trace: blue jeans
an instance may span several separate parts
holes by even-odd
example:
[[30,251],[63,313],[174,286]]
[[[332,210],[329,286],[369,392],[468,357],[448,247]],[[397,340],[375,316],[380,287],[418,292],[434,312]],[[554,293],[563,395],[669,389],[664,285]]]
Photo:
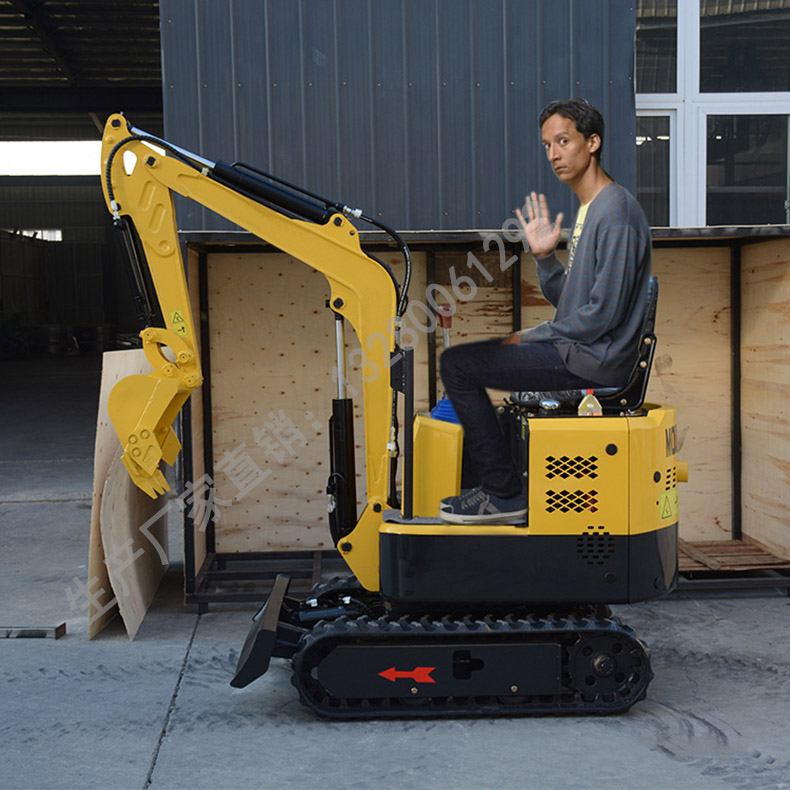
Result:
[[553,344],[542,342],[503,345],[500,339],[451,346],[443,352],[440,358],[440,370],[446,393],[451,401],[463,427],[465,449],[472,460],[483,488],[489,493],[504,497],[516,496],[522,489],[522,482],[512,461],[494,409],[486,391],[487,387],[512,391],[550,391],[604,386],[578,377],[567,369]]

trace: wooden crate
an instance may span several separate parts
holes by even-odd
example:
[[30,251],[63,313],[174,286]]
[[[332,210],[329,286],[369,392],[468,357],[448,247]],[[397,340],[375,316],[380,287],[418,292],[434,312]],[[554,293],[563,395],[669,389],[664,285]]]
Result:
[[[787,407],[790,379],[790,239],[656,239],[653,270],[661,282],[656,329],[658,344],[647,400],[677,407],[679,457],[690,464],[689,482],[680,487],[680,535],[688,551],[681,553],[682,570],[694,574],[765,567],[784,569],[790,554],[790,418]],[[199,313],[197,296],[201,255],[209,357],[210,413],[200,414],[206,401],[193,397],[191,446],[193,479],[209,474],[224,454],[243,444],[269,476],[256,494],[221,511],[221,518],[204,534],[194,525],[192,539],[195,571],[214,555],[237,555],[294,550],[310,552],[331,550],[325,510],[327,447],[324,423],[334,389],[331,373],[334,351],[331,316],[322,308],[328,291],[323,276],[282,253],[212,244],[209,253],[191,250],[189,265],[193,309]],[[520,288],[513,288],[512,271],[499,273],[499,256],[482,252],[482,241],[471,239],[463,244],[429,246],[413,253],[412,301],[424,302],[429,277],[452,292],[450,268],[475,280],[475,298],[458,300],[452,343],[502,336],[512,331],[515,293],[520,295],[521,327],[550,319],[554,310],[540,294],[534,261],[527,253],[520,256]],[[254,430],[280,411],[302,427],[307,439],[285,463],[264,455],[254,442]],[[422,410],[430,405],[432,342],[439,357],[443,338],[417,331],[417,404]],[[361,403],[357,400],[357,472],[363,484],[364,464]],[[217,503],[232,500],[233,493],[220,471],[215,477]],[[402,280],[402,260],[396,253],[380,253]],[[489,278],[467,265],[470,250],[493,277]],[[734,431],[742,430],[742,457],[733,459]],[[351,331],[346,337],[353,364],[356,341]],[[359,384],[360,367],[352,365],[350,382]],[[732,542],[742,524],[743,541]]]
[[[213,551],[223,554],[292,550],[323,551],[332,549],[326,517],[328,464],[327,423],[336,389],[334,319],[325,305],[330,293],[327,281],[319,272],[282,253],[235,252],[208,254],[203,273],[207,304],[205,319],[210,364],[205,372],[211,400],[210,431],[210,458],[204,460],[200,454],[207,441],[202,401],[193,407],[192,422],[195,473],[209,474],[214,484]],[[362,376],[359,341],[348,323],[346,329],[349,393],[354,399],[356,466],[359,506],[364,500],[365,461],[361,395]],[[214,471],[226,454],[243,450],[267,477],[263,482],[241,498],[224,471]],[[407,313],[403,331],[415,345],[416,408],[428,409],[427,333],[414,326],[421,313]],[[425,293],[425,254],[415,253],[412,285],[414,294]],[[205,560],[205,518],[195,527],[196,567]],[[276,422],[288,421],[292,441],[278,443],[267,440]],[[385,253],[380,257],[391,266],[398,280],[403,280],[403,260],[400,255]]]

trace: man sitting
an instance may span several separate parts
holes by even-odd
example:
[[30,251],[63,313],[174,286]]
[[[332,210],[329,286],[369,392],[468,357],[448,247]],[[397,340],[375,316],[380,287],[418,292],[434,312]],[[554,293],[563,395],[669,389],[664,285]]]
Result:
[[599,111],[582,99],[550,103],[539,117],[544,149],[557,177],[571,188],[581,203],[572,232],[565,266],[554,256],[560,238],[562,213],[552,223],[545,196],[533,193],[526,198],[526,219],[520,210],[516,212],[536,262],[541,291],[556,310],[554,319],[502,339],[453,346],[444,351],[439,365],[444,386],[463,427],[465,444],[480,479],[480,486],[441,501],[439,516],[454,524],[523,523],[527,512],[527,492],[512,461],[486,389],[545,391],[621,386],[626,382],[636,359],[651,266],[651,239],[648,221],[633,195],[609,177],[600,162],[605,123]]

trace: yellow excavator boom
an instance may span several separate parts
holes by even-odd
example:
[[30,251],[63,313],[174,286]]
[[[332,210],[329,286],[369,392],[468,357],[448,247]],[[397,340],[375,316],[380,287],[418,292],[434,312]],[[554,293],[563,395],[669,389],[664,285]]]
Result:
[[132,222],[157,296],[165,327],[148,326],[141,333],[143,347],[153,369],[147,376],[130,376],[117,384],[109,398],[109,415],[123,447],[123,461],[134,483],[152,497],[168,490],[159,462],[173,463],[181,447],[172,429],[173,421],[191,393],[203,384],[173,203],[174,192],[194,200],[324,274],[330,284],[332,309],[353,325],[372,370],[381,374],[363,376],[364,428],[366,440],[367,505],[353,533],[355,560],[367,559],[359,567],[370,568],[370,579],[360,579],[376,590],[379,580],[373,576],[378,552],[378,514],[387,502],[392,392],[388,373],[395,342],[392,319],[396,314],[397,291],[388,271],[361,249],[356,228],[340,211],[327,210],[324,222],[294,218],[226,185],[218,174],[236,178],[236,171],[221,163],[210,162],[130,126],[124,115],[111,115],[105,126],[102,142],[103,189],[107,205],[117,224]]

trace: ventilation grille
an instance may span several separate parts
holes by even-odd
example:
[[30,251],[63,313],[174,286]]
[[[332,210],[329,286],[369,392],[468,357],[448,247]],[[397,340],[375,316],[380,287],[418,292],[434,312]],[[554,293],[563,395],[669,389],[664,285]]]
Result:
[[677,487],[677,468],[678,467],[674,466],[666,471],[664,479],[665,481],[665,490],[668,491],[672,489]]
[[564,479],[571,477],[577,478],[588,477],[593,479],[597,478],[597,464],[598,458],[594,456],[587,458],[579,456],[572,458],[565,456],[558,458],[550,456],[546,458],[546,477],[550,479],[557,477]]
[[585,533],[577,538],[577,553],[587,565],[603,565],[613,555],[615,548],[615,540],[602,524],[597,526],[588,526]]
[[597,512],[598,508],[598,492],[594,490],[588,491],[581,491],[579,490],[572,492],[565,490],[557,492],[549,489],[546,493],[546,510],[549,514],[558,511],[564,513],[571,511],[578,513],[586,511],[593,513]]

